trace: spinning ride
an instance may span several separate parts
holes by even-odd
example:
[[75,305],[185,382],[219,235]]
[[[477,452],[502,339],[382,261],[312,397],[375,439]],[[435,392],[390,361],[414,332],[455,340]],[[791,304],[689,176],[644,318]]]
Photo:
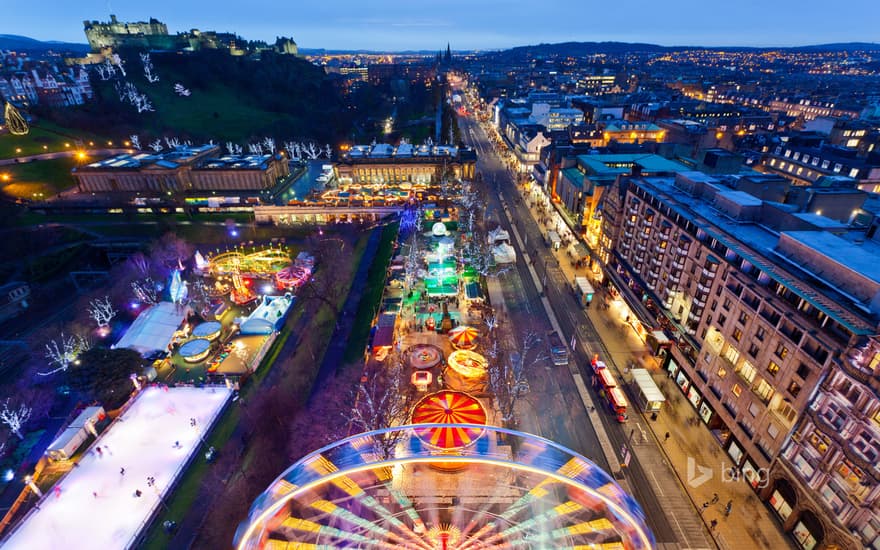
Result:
[[[444,550],[472,548],[532,548],[577,549],[581,548],[647,550],[656,545],[640,507],[609,475],[587,459],[555,443],[533,435],[492,426],[435,424],[401,426],[351,436],[304,457],[281,475],[255,500],[245,521],[239,525],[234,542],[238,550],[265,548],[334,548]],[[435,448],[423,443],[419,434],[429,430],[445,431],[451,429],[482,433],[475,443],[438,456]],[[438,463],[459,465],[453,472],[432,467]],[[398,441],[389,453],[387,441]]]

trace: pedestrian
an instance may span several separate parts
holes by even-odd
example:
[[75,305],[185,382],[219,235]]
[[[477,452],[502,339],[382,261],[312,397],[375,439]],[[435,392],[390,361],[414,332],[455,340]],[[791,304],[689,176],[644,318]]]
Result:
[[707,501],[701,505],[701,512],[705,511],[709,506],[709,502]]
[[124,476],[125,474],[125,469],[123,466],[120,470],[120,475]]
[[732,500],[731,500],[726,504],[725,511],[725,517],[727,517],[730,515],[732,508]]
[[672,435],[668,432],[666,432],[664,436],[664,442],[668,441],[668,440],[671,436]]
[[100,446],[96,448],[96,453],[101,457],[103,457],[103,452]]
[[712,519],[710,523],[710,530],[714,530],[717,526],[718,523],[717,519]]
[[711,504],[714,504],[718,502],[719,500],[719,496],[717,493],[713,493]]
[[134,494],[134,495],[136,498],[140,498],[142,495],[143,494],[141,490],[137,489]]
[[93,492],[93,497],[97,499],[98,497],[98,493],[94,491]]

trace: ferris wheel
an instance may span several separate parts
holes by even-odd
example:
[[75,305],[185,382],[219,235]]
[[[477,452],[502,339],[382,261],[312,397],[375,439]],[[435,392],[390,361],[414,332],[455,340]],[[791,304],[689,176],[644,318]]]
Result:
[[[607,473],[584,457],[538,436],[483,424],[414,424],[351,436],[304,457],[276,479],[253,503],[248,518],[240,524],[235,540],[237,550],[289,547],[438,550],[529,548],[639,550],[654,548],[655,543],[640,507]],[[430,432],[436,429],[438,434],[467,433],[467,441],[457,445],[439,445]],[[384,450],[389,439],[397,444],[391,454]]]

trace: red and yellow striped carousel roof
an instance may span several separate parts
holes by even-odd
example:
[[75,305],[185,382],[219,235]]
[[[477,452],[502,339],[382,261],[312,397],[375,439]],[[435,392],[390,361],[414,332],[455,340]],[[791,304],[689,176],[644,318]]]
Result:
[[[412,424],[429,423],[458,424],[486,424],[487,414],[482,404],[475,398],[463,392],[448,390],[444,390],[425,396],[415,405],[412,415]],[[451,427],[416,429],[417,436],[427,443],[438,448],[449,449],[461,448],[469,445],[480,436],[483,430],[472,428]]]

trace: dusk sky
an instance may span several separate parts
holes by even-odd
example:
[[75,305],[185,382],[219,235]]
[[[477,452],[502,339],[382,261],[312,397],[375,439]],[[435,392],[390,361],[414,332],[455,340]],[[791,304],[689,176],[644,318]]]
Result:
[[153,0],[149,1],[67,0],[36,1],[10,0],[0,21],[0,34],[18,34],[40,39],[85,42],[81,21],[88,19],[108,20],[112,12],[122,21],[138,21],[154,17],[166,23],[172,33],[190,29],[233,31],[249,39],[273,40],[278,35],[293,36],[301,48],[396,50],[444,48],[448,41],[454,49],[490,49],[545,42],[580,41],[607,41],[648,42],[666,45],[749,46],[783,46],[855,41],[878,42],[877,18],[880,13],[876,0],[852,0],[840,3],[816,0],[732,0],[728,2],[697,0],[642,1],[546,0],[540,1],[498,0],[447,0],[439,3],[414,0],[343,0],[279,2],[275,0]]

